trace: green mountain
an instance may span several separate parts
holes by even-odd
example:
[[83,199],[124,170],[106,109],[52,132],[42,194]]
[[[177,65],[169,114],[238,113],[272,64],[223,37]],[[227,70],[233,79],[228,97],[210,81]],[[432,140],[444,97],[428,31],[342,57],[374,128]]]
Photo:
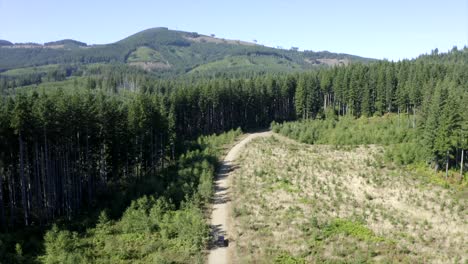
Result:
[[298,71],[324,65],[347,64],[351,62],[369,62],[371,59],[345,54],[339,54],[328,52],[319,52],[277,49],[243,41],[222,39],[196,33],[171,30],[164,28],[152,28],[140,32],[114,43],[102,45],[89,45],[85,43],[69,39],[51,42],[40,45],[30,43],[13,45],[7,41],[0,42],[0,71],[53,64],[123,63],[139,67],[152,72],[167,72],[175,74],[205,74],[251,72],[279,72]]

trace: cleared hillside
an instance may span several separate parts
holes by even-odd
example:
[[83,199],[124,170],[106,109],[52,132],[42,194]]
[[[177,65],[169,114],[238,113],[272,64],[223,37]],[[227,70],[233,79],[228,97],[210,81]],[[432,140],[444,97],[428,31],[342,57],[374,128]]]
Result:
[[248,145],[238,161],[239,167],[233,174],[232,195],[232,239],[235,248],[233,263],[302,263],[345,262],[349,263],[376,262],[436,263],[466,262],[466,240],[468,227],[466,223],[466,195],[455,190],[434,185],[415,173],[386,165],[382,161],[382,148],[374,145],[355,147],[338,148],[324,145],[306,145],[278,136],[254,140]]

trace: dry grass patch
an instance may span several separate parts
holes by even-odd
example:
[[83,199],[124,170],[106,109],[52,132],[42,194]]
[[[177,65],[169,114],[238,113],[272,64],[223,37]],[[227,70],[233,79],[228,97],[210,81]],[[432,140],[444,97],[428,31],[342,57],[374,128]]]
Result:
[[281,262],[291,257],[294,262],[289,263],[316,262],[386,262],[431,263],[464,262],[468,260],[465,243],[468,233],[466,205],[466,196],[456,191],[429,184],[410,172],[397,168],[387,168],[381,160],[383,150],[375,145],[341,149],[330,146],[300,144],[276,135],[269,138],[257,139],[248,145],[238,161],[241,167],[232,173],[232,204],[231,217],[233,233],[231,237],[235,244],[234,263],[264,263]]

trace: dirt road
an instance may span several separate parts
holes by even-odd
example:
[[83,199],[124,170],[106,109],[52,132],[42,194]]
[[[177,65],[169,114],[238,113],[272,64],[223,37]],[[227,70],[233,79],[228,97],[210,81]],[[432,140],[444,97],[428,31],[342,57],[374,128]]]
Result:
[[215,241],[215,242],[209,253],[208,260],[208,264],[217,264],[230,263],[229,258],[229,251],[231,246],[229,245],[228,228],[228,217],[230,204],[229,193],[229,189],[230,181],[229,177],[230,173],[235,167],[234,161],[238,156],[243,147],[254,138],[270,136],[272,132],[261,132],[255,133],[249,135],[233,147],[226,156],[223,161],[217,176],[215,184],[215,190],[211,220],[211,227],[215,239],[222,235],[226,240],[223,245],[223,241]]

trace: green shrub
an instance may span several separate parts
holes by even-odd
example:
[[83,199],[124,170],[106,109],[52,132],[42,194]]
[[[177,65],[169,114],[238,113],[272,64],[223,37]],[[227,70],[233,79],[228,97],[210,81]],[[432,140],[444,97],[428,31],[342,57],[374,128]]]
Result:
[[390,161],[393,161],[400,165],[406,165],[415,163],[423,161],[425,156],[424,150],[422,146],[418,143],[408,142],[409,143],[396,144],[386,147],[385,158]]
[[307,262],[302,258],[300,258],[292,256],[288,253],[285,252],[277,256],[274,261],[275,264],[304,264]]
[[343,116],[338,119],[312,120],[306,120],[282,123],[283,124],[273,123],[271,125],[272,130],[285,136],[290,137],[304,143],[313,144],[353,145],[368,144],[378,144],[387,145],[414,141],[416,137],[416,130],[408,127],[400,122],[398,122],[398,115],[386,115],[382,117],[361,118],[357,119],[351,116]]
[[327,237],[333,236],[335,235],[342,234],[356,238],[363,241],[368,241],[373,242],[384,241],[381,237],[376,236],[373,231],[361,224],[361,223],[344,219],[336,218],[324,228],[323,234]]

